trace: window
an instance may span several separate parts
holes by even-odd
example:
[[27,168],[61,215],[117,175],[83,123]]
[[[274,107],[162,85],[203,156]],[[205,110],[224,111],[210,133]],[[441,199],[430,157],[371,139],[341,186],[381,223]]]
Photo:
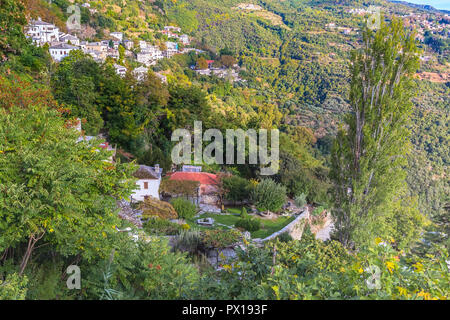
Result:
[[144,182],[144,189],[148,189],[148,182]]

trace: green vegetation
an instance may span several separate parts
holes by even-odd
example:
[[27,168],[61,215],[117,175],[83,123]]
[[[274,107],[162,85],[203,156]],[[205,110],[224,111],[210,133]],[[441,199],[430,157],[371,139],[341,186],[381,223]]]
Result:
[[197,207],[190,201],[186,199],[180,198],[176,198],[171,201],[170,202],[174,208],[178,215],[178,217],[185,219],[189,219],[195,216],[197,212]]
[[291,217],[281,216],[274,220],[268,219],[261,220],[261,226],[260,230],[251,233],[253,239],[254,238],[261,238],[263,239],[280,230],[291,222],[295,219],[295,217]]
[[[418,50],[414,41],[414,34],[406,34],[401,21],[394,18],[389,26],[382,23],[381,28],[375,33],[367,29],[364,35],[364,46],[353,58],[350,102],[353,113],[348,115],[346,119],[348,130],[339,132],[334,146],[332,174],[335,184],[335,206],[334,215],[337,219],[336,224],[339,240],[346,246],[359,245],[371,239],[376,235],[399,238],[398,230],[388,229],[389,221],[398,219],[403,215],[407,214],[416,222],[409,226],[416,230],[422,228],[421,219],[414,218],[418,213],[416,208],[408,206],[412,202],[401,199],[404,188],[406,157],[410,147],[407,127],[412,109],[413,82],[412,75],[418,67]],[[398,52],[398,47],[402,47],[402,52]]]
[[258,210],[263,211],[270,211],[275,212],[279,211],[285,202],[286,198],[286,188],[283,186],[270,179],[264,179],[259,183],[258,183],[252,192],[251,196],[256,205]]
[[171,222],[165,219],[163,219],[159,217],[149,217],[144,223],[143,227],[144,229],[148,234],[161,235],[165,236],[166,235],[175,235],[179,234],[181,230],[183,230],[182,226],[179,224]]
[[250,232],[254,232],[259,230],[261,226],[261,222],[260,219],[247,217],[248,218],[242,218],[237,221],[236,220],[235,227],[237,228],[241,228],[245,230]]

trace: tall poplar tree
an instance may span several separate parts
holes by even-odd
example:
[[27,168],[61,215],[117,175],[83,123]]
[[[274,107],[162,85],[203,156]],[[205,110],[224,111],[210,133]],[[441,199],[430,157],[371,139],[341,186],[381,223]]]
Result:
[[397,206],[406,202],[401,200],[404,187],[406,156],[410,148],[408,125],[412,109],[411,99],[414,93],[412,76],[419,67],[419,51],[416,46],[414,32],[408,33],[404,28],[401,20],[394,18],[389,25],[383,22],[378,30],[374,31],[368,29],[364,30],[362,47],[353,53],[350,69],[352,75],[350,93],[351,112],[345,117],[345,126],[339,131],[333,147],[331,175],[335,185],[334,190],[335,207],[334,212],[336,229],[339,240],[345,245],[350,247],[372,241],[375,236],[392,236],[395,215],[402,215]]

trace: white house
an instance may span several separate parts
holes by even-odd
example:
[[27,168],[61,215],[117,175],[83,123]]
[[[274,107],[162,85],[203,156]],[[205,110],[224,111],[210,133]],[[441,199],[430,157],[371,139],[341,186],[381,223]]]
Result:
[[179,39],[184,45],[188,45],[190,43],[189,36],[185,34],[184,34],[180,36],[179,35]]
[[144,78],[148,73],[148,68],[142,66],[133,70],[133,74],[135,78],[139,81],[142,81]]
[[141,52],[137,54],[137,61],[144,64],[148,66],[156,64],[156,60],[162,59],[163,55],[160,49],[156,46],[147,46],[146,48],[142,49],[141,48]]
[[134,42],[130,40],[125,40],[122,42],[124,46],[127,50],[131,50],[134,46]]
[[164,44],[166,44],[167,50],[163,52],[166,58],[171,58],[174,54],[178,53],[178,44],[175,42],[168,41]]
[[115,38],[119,40],[119,41],[123,41],[123,33],[121,32],[111,32],[110,35]]
[[49,48],[50,55],[51,55],[53,59],[57,61],[61,61],[64,57],[68,56],[71,51],[73,50],[77,50],[79,48],[65,43],[61,43],[63,44],[56,45]]
[[60,41],[59,37],[60,33],[58,28],[54,25],[50,23],[45,22],[38,18],[38,20],[32,20],[27,27],[26,35],[32,38],[34,43],[37,45],[41,45],[47,43],[56,42]]
[[144,49],[147,48],[147,42],[145,41],[140,40],[139,42],[139,46],[142,51]]
[[159,187],[161,182],[162,170],[157,163],[154,167],[140,165],[138,170],[133,174],[138,180],[136,183],[138,188],[134,192],[132,196],[132,200],[137,201],[142,201],[148,197],[153,197],[160,200],[159,193]]
[[116,73],[122,77],[126,75],[127,70],[126,67],[116,64],[114,64],[114,67],[116,71]]
[[165,26],[164,29],[166,31],[181,32],[181,28],[180,27],[170,26]]
[[78,37],[68,34],[66,34],[60,37],[60,39],[61,42],[69,43],[69,41],[71,45],[78,46],[80,45],[80,39],[79,41]]

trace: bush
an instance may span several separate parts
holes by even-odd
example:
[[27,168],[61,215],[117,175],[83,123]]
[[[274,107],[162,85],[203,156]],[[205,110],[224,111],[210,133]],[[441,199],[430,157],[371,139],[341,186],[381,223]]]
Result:
[[241,218],[247,218],[248,216],[248,215],[247,211],[245,207],[242,207],[240,215]]
[[284,232],[278,236],[277,239],[282,242],[289,242],[293,240],[292,236],[288,233],[286,232]]
[[180,250],[181,251],[187,251],[193,253],[199,251],[199,247],[201,243],[202,235],[200,231],[196,230],[184,230],[180,232],[180,233],[176,243],[176,249]]
[[250,186],[249,181],[243,178],[236,176],[229,177],[224,177],[222,180],[222,187],[225,191],[225,198],[235,202],[240,201],[247,200],[249,192]]
[[314,216],[318,216],[325,210],[327,210],[322,206],[318,206],[320,207],[317,207],[313,210],[312,215]]
[[203,231],[201,241],[204,247],[209,248],[225,248],[230,246],[238,242],[241,238],[241,233],[233,228],[229,230],[207,230]]
[[260,229],[261,225],[261,223],[259,219],[254,219],[247,217],[249,218],[242,218],[238,220],[235,224],[235,227],[240,228],[242,228],[250,232],[256,231]]
[[181,198],[177,198],[170,201],[170,202],[174,208],[180,218],[189,219],[195,216],[197,212],[197,207],[193,203],[188,200]]
[[157,199],[152,197],[148,197],[150,198],[145,199],[143,203],[139,206],[143,212],[143,217],[147,218],[151,216],[157,216],[163,219],[176,219],[178,216],[176,211],[171,204]]
[[294,201],[297,207],[300,207],[298,208],[305,206],[307,203],[307,195],[303,193],[301,193],[295,197]]
[[258,210],[263,211],[270,211],[275,212],[279,211],[285,202],[286,198],[286,188],[283,186],[270,179],[264,179],[254,188],[252,194],[252,198]]
[[146,232],[150,234],[161,235],[175,235],[179,233],[183,228],[182,226],[176,223],[171,222],[158,217],[150,217],[146,222],[145,220],[143,227]]
[[7,275],[4,281],[0,278],[0,300],[25,300],[26,295],[27,291],[27,287],[28,279],[24,276],[20,276],[16,273]]

